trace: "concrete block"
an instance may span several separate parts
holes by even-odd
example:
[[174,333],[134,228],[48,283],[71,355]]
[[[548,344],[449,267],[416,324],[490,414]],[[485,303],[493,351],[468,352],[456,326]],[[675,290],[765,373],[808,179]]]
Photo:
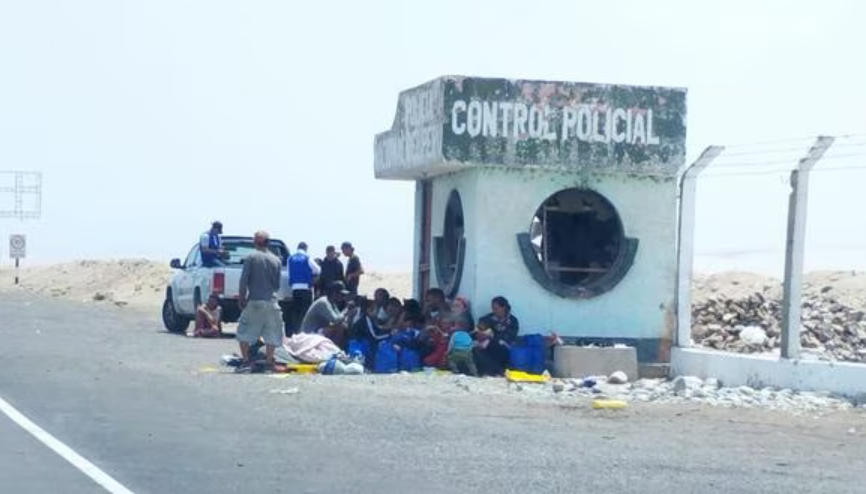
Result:
[[554,372],[557,377],[576,378],[592,375],[603,375],[607,376],[616,371],[624,371],[631,382],[639,378],[637,354],[635,347],[591,347],[569,346],[557,346],[554,350]]
[[639,378],[644,379],[665,379],[670,377],[671,373],[671,368],[670,364],[664,363],[658,364],[639,364]]

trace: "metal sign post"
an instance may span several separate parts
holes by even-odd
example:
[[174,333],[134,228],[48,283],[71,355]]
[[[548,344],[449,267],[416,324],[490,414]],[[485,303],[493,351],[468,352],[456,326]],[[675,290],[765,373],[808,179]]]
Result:
[[14,234],[9,236],[9,247],[10,257],[14,259],[15,263],[15,276],[14,281],[15,285],[19,285],[19,275],[20,259],[26,258],[26,236],[21,234]]
[[[14,218],[22,221],[28,219],[37,219],[41,218],[42,200],[42,172],[28,171],[0,171],[0,218]],[[19,284],[19,274],[20,260],[26,257],[26,236],[16,234],[9,237],[10,256],[15,262],[15,284]]]

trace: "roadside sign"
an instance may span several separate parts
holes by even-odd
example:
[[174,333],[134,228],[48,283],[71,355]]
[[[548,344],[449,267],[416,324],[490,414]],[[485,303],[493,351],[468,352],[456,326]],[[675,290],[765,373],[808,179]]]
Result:
[[26,257],[26,236],[21,234],[12,234],[9,238],[9,244],[10,258],[15,259],[22,259]]

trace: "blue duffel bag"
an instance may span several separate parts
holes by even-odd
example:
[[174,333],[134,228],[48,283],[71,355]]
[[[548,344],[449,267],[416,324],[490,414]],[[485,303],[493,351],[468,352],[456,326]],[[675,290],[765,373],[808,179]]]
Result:
[[348,346],[348,354],[351,358],[355,359],[359,356],[363,357],[363,363],[369,360],[370,354],[370,340],[360,340],[354,339],[349,341]]
[[399,367],[398,358],[398,353],[394,350],[392,341],[385,340],[378,343],[374,367],[374,373],[396,373]]
[[399,354],[399,370],[404,371],[413,372],[421,370],[422,364],[420,353],[414,350],[407,348],[402,348]]
[[509,350],[509,358],[510,368],[532,374],[540,374],[544,372],[545,366],[545,350],[544,337],[540,334],[532,334],[519,337],[517,341]]

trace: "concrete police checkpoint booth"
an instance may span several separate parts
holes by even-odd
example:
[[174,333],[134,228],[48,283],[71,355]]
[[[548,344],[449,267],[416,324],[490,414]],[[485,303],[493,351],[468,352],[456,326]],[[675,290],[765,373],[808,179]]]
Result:
[[[557,369],[563,374],[579,374],[585,370],[580,362],[621,368],[628,354],[643,364],[668,363],[676,322],[678,176],[685,166],[686,122],[686,90],[677,88],[446,76],[400,93],[392,129],[375,136],[375,176],[380,179],[415,181],[414,297],[419,297],[430,286],[442,287],[448,296],[463,294],[473,302],[476,316],[486,312],[494,295],[507,296],[524,333],[557,331],[570,346],[557,349]],[[629,346],[624,352],[584,353],[578,346],[592,344]]]

